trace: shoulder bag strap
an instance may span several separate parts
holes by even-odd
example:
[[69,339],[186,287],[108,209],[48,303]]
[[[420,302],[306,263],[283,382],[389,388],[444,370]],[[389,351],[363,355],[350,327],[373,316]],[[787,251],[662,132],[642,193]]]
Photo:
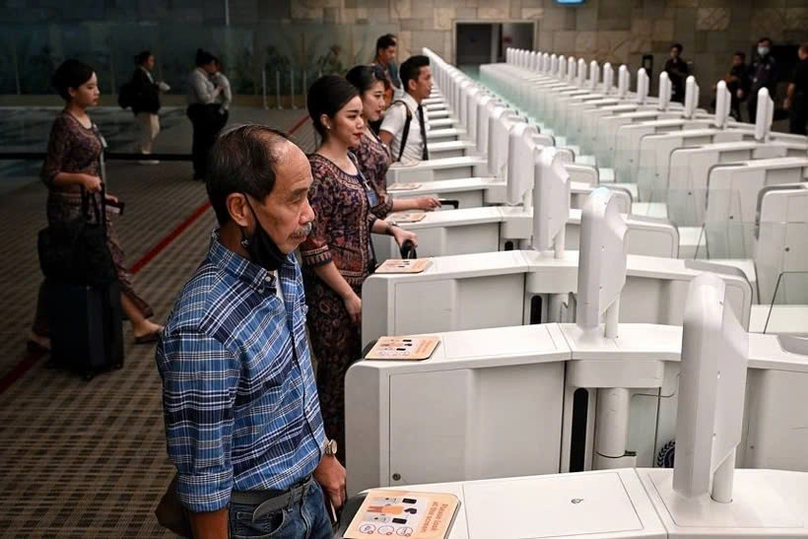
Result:
[[392,103],[391,106],[399,103],[403,105],[406,112],[407,118],[406,118],[401,142],[398,156],[396,161],[400,162],[405,147],[407,142],[411,123],[412,119],[412,114],[409,108],[403,100],[397,100]]

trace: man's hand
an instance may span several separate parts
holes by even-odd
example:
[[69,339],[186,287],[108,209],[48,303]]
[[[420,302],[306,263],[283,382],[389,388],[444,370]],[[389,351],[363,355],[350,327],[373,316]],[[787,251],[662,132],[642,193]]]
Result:
[[203,513],[189,513],[189,517],[193,536],[194,539],[227,539],[228,533],[229,512],[228,508],[224,508],[215,512]]
[[313,473],[313,477],[322,488],[335,509],[341,508],[344,504],[347,498],[346,483],[346,473],[345,469],[340,463],[334,455],[325,455]]
[[783,104],[783,109],[785,110],[789,110],[791,107],[793,103],[792,104],[792,99],[788,97],[786,97]]

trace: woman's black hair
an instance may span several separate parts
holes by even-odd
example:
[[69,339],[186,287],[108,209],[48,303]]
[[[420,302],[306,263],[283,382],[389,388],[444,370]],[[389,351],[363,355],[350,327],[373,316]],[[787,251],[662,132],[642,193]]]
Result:
[[95,71],[88,65],[78,60],[72,59],[67,59],[57,69],[54,74],[52,80],[52,84],[57,90],[61,97],[68,102],[71,98],[68,89],[72,88],[76,89],[88,81],[89,81]]
[[134,60],[135,65],[140,66],[146,63],[146,62],[152,54],[149,50],[145,50],[135,55]]
[[200,48],[196,52],[195,63],[197,67],[201,67],[210,64],[216,58],[210,53]]
[[326,129],[322,124],[320,118],[324,114],[333,119],[340,110],[351,100],[359,94],[355,86],[342,77],[335,75],[326,75],[317,79],[310,87],[307,98],[307,108],[314,127],[321,137],[326,138]]
[[384,69],[381,66],[375,65],[358,65],[349,70],[345,77],[357,90],[361,94],[371,89],[376,82],[381,82],[385,85],[385,89],[389,85],[389,81],[385,75]]

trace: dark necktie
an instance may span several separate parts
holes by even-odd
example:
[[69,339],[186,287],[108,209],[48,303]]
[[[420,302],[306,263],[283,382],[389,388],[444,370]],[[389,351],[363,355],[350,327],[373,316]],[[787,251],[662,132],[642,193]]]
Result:
[[421,137],[423,146],[422,147],[422,160],[428,160],[429,158],[428,150],[427,145],[427,135],[425,126],[424,113],[423,108],[420,103],[417,110]]

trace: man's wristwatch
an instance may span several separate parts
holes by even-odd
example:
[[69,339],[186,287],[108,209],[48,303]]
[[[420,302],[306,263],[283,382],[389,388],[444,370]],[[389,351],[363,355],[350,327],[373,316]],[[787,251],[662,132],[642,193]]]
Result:
[[323,448],[323,454],[326,456],[336,456],[338,448],[338,444],[337,444],[336,440],[332,439],[331,440],[327,440]]

